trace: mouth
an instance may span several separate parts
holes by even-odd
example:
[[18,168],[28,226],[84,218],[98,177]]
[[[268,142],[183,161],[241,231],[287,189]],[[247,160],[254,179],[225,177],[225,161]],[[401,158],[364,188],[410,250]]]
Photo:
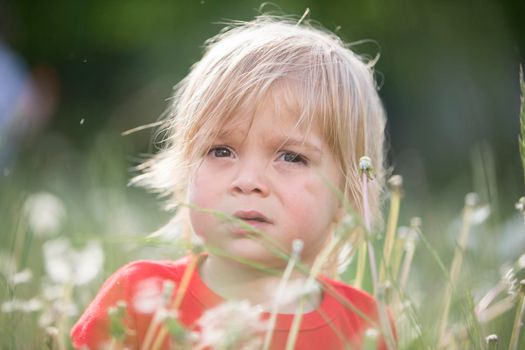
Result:
[[246,222],[252,225],[257,226],[263,224],[270,224],[272,223],[266,216],[261,213],[257,211],[239,211],[235,212],[233,216]]

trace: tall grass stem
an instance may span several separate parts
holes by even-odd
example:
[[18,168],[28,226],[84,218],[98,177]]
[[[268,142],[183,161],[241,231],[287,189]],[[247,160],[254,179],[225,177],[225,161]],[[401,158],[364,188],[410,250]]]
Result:
[[449,279],[448,283],[446,284],[444,296],[443,311],[440,319],[439,328],[439,341],[442,342],[445,338],[449,314],[452,298],[456,283],[462,264],[465,247],[466,247],[472,222],[472,216],[474,207],[477,203],[477,196],[473,193],[468,193],[465,198],[465,204],[463,212],[463,217],[461,231],[460,231],[458,243],[455,250],[452,263],[450,268]]
[[525,280],[521,280],[520,285],[517,304],[516,305],[516,312],[510,340],[509,345],[509,350],[518,350],[518,343],[520,335],[520,331],[522,327],[522,322],[523,314],[525,303],[524,304],[525,294]]
[[276,322],[280,299],[281,299],[284,292],[287,284],[290,279],[292,273],[296,263],[299,259],[303,246],[302,241],[298,240],[294,240],[292,244],[292,254],[289,260],[279,284],[273,303],[267,331],[265,335],[263,346],[263,350],[268,350],[270,346]]
[[373,244],[370,238],[371,230],[371,221],[370,208],[368,194],[368,181],[372,179],[373,169],[371,159],[365,156],[360,159],[360,167],[362,180],[363,210],[363,217],[365,228],[366,242],[368,246],[368,253],[373,286],[374,294],[377,303],[379,320],[381,328],[388,350],[396,349],[396,347],[390,322],[384,301],[379,296],[379,285],[378,272]]
[[390,207],[385,240],[383,250],[383,262],[381,266],[380,281],[385,282],[386,270],[389,269],[392,252],[395,240],[395,235],[398,223],[399,214],[400,208],[402,179],[400,175],[395,175],[390,179],[389,183],[391,187],[391,194]]

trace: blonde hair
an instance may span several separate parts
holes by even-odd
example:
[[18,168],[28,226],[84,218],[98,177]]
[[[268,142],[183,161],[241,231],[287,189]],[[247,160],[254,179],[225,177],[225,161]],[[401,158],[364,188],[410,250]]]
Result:
[[363,215],[362,190],[359,172],[359,158],[365,155],[371,157],[375,173],[375,179],[368,187],[369,207],[373,218],[380,219],[380,196],[384,186],[384,131],[386,119],[374,79],[373,62],[368,62],[356,54],[334,34],[306,23],[299,24],[283,18],[261,16],[252,21],[230,25],[205,43],[205,52],[201,60],[192,66],[190,73],[176,86],[174,95],[159,133],[163,138],[161,151],[138,167],[142,173],[133,179],[131,183],[143,186],[168,198],[170,207],[184,200],[191,168],[205,152],[210,142],[234,114],[235,109],[248,101],[258,101],[277,87],[284,87],[288,96],[293,96],[300,114],[300,121],[309,125],[317,122],[328,146],[335,155],[345,179],[344,196],[359,214]]

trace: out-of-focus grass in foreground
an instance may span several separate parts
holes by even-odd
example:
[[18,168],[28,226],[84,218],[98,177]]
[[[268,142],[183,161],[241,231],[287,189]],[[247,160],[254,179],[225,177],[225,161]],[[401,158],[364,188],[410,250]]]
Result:
[[[1,349],[70,349],[69,329],[107,276],[128,261],[138,259],[175,259],[185,254],[186,247],[169,237],[152,238],[147,236],[170,217],[162,212],[155,199],[139,190],[127,187],[130,164],[125,142],[114,135],[101,135],[86,154],[76,153],[57,138],[45,139],[12,168],[6,169],[0,178],[0,227],[0,345]],[[495,182],[485,174],[492,172],[489,152],[480,152],[479,158],[473,157],[474,175],[482,179],[481,194],[469,193],[437,194],[432,214],[403,211],[404,207],[418,208],[418,204],[403,195],[402,177],[392,177],[385,211],[387,220],[384,232],[370,232],[361,244],[368,242],[368,252],[375,251],[375,261],[362,257],[367,250],[356,247],[352,263],[340,274],[343,280],[378,294],[380,299],[394,313],[400,349],[516,349],[525,347],[525,337],[520,334],[525,292],[524,220],[525,201],[519,201],[514,212],[511,203],[502,204],[484,193],[497,193]],[[166,334],[176,338],[185,332],[172,316],[166,324]],[[122,311],[117,308],[110,313],[115,320],[114,338],[117,343],[124,331],[117,326]],[[250,307],[242,304],[226,306],[253,318]],[[376,263],[377,280],[373,282],[370,273],[371,261]],[[494,214],[501,206],[508,209],[495,221]],[[294,268],[298,256],[292,256],[289,266]],[[457,208],[456,215],[450,215],[450,208]],[[363,270],[358,261],[366,263]],[[520,117],[525,120],[524,108]],[[482,169],[485,175],[476,173]]]

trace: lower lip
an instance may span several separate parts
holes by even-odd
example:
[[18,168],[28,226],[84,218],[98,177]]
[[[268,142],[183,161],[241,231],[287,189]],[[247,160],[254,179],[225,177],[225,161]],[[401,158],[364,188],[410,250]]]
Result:
[[[270,225],[268,222],[259,221],[255,220],[244,220],[245,223],[252,227],[256,230],[262,230]],[[235,234],[240,234],[244,235],[258,233],[253,231],[252,232],[249,228],[241,227],[237,226],[235,230],[234,231]]]

